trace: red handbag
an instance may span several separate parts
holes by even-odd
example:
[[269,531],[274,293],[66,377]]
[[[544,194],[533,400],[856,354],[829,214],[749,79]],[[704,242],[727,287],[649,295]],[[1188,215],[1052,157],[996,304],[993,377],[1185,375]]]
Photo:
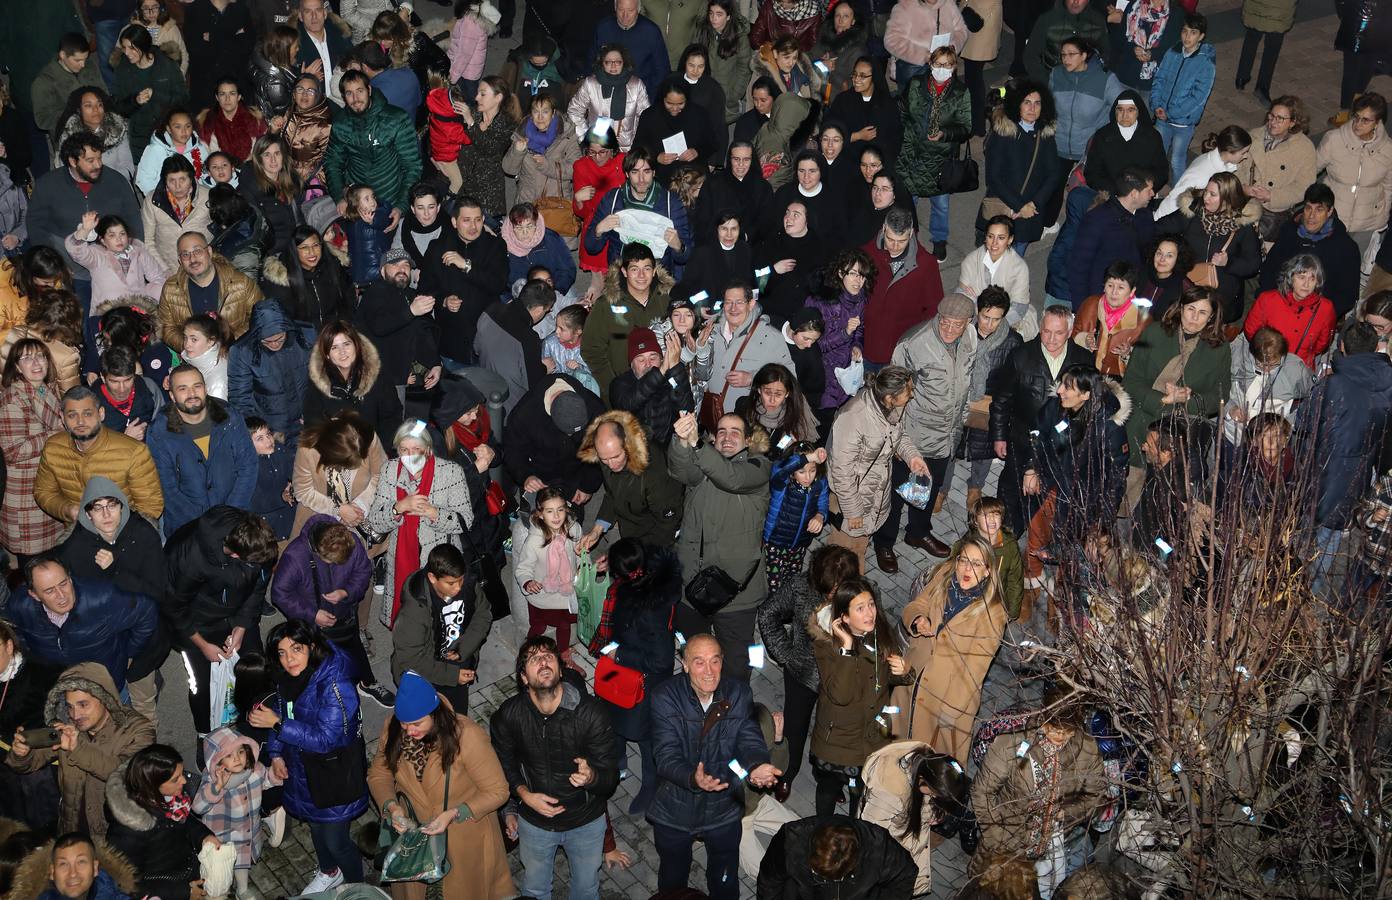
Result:
[[601,654],[596,663],[594,673],[594,693],[598,697],[624,709],[631,709],[643,700],[645,693],[645,675],[637,670],[618,664],[610,654]]

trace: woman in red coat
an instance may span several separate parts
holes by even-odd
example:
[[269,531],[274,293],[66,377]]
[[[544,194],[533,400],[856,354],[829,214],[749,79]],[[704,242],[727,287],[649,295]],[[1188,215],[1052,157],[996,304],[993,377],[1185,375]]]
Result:
[[1315,358],[1327,350],[1331,342],[1337,319],[1333,303],[1320,294],[1326,277],[1319,258],[1311,254],[1299,254],[1287,261],[1280,269],[1276,289],[1267,291],[1259,295],[1245,321],[1244,332],[1249,341],[1263,325],[1272,327],[1285,337],[1291,353],[1295,354],[1313,370]]
[[[573,165],[573,210],[581,220],[581,234],[587,230],[601,200],[609,190],[624,184],[623,154],[618,151],[617,135],[611,127],[600,134],[590,129],[581,139],[586,151]],[[607,252],[589,253],[582,242],[579,250],[581,270],[604,273],[608,267]]]

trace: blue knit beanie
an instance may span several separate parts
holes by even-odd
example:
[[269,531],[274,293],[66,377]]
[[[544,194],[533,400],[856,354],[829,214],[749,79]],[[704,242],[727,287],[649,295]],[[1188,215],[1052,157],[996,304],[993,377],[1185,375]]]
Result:
[[439,704],[439,698],[434,686],[413,670],[408,670],[401,678],[397,694],[394,712],[397,719],[402,722],[413,722],[424,718],[434,711]]

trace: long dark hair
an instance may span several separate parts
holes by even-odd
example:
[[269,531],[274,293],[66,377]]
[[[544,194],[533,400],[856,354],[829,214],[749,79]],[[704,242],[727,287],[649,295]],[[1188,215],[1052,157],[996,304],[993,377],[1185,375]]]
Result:
[[[708,0],[707,15],[702,23],[701,28],[715,38],[714,52],[722,59],[732,58],[739,51],[739,43],[747,40],[747,23],[739,13],[733,0]],[[719,6],[726,14],[728,18],[726,29],[717,36],[709,23],[709,8]]]
[[1224,315],[1221,296],[1216,292],[1207,288],[1190,285],[1186,285],[1179,300],[1171,305],[1165,312],[1160,323],[1168,334],[1179,336],[1182,329],[1182,310],[1185,305],[1206,300],[1210,305],[1212,314],[1206,326],[1199,334],[1200,339],[1212,347],[1217,347],[1225,343],[1223,328]]
[[899,654],[902,650],[897,634],[885,612],[880,600],[878,588],[866,578],[860,575],[841,581],[833,591],[830,599],[832,619],[834,620],[848,613],[851,602],[862,593],[869,594],[874,602],[877,612],[874,629],[874,641],[878,658],[891,654]]
[[61,113],[58,119],[58,134],[62,133],[63,126],[74,116],[80,116],[80,110],[83,100],[89,95],[96,96],[103,106],[103,125],[108,115],[115,113],[115,103],[111,96],[101,87],[85,85],[75,89],[70,93]]
[[751,401],[747,407],[746,420],[751,427],[759,423],[756,408],[760,400],[758,392],[761,387],[775,383],[781,384],[787,392],[781,420],[770,435],[770,441],[776,445],[787,434],[797,435],[797,431],[808,418],[808,403],[796,378],[782,363],[766,363],[756,373],[751,385]]
[[[949,755],[928,750],[918,757],[911,770],[909,781],[909,792],[903,811],[894,821],[894,825],[903,827],[900,837],[916,837],[921,834],[923,824],[923,810],[926,805],[932,813],[935,822],[948,817],[961,815],[964,811],[968,793],[968,782],[960,764]],[[920,789],[926,785],[932,794],[927,795]]]
[[[290,249],[284,256],[290,288],[298,297],[308,290],[304,271],[297,250],[300,244],[311,238],[319,240],[321,247],[321,254],[318,266],[335,276],[328,281],[336,287],[341,282],[336,273],[340,268],[339,260],[330,250],[328,243],[316,229],[309,225],[301,224],[292,229]],[[339,297],[340,302],[346,298]]]
[[28,307],[25,318],[25,325],[34,330],[44,341],[58,341],[80,349],[83,345],[82,305],[72,290],[55,289],[42,292]]
[[[1066,419],[1090,424],[1100,411],[1103,396],[1106,389],[1105,378],[1094,365],[1085,363],[1067,366],[1060,372],[1059,383],[1088,394],[1087,400],[1080,406],[1072,410],[1064,409],[1063,414]],[[1075,443],[1081,440],[1083,429],[1075,429],[1071,437]]]
[[252,651],[246,651],[241,654],[234,666],[235,681],[233,691],[233,701],[238,713],[243,716],[248,715],[253,707],[265,701],[268,696],[277,689],[269,670],[268,659],[264,654]]
[[136,752],[130,759],[124,777],[124,785],[131,800],[158,820],[163,817],[165,804],[160,786],[172,777],[177,767],[182,765],[182,758],[174,748],[163,744],[153,744]]
[[60,280],[63,287],[71,288],[73,284],[72,274],[63,257],[54,249],[48,246],[36,246],[29,249],[18,257],[11,260],[13,267],[11,278],[12,285],[19,295],[33,300],[38,294],[47,289],[36,285],[36,279]]
[[[440,702],[429,715],[432,725],[431,733],[423,741],[428,750],[438,749],[442,770],[449,771],[458,756],[460,750],[457,715],[445,702]],[[400,721],[393,715],[389,720],[385,751],[389,769],[395,770],[401,758],[404,732]]]
[[371,427],[355,409],[347,408],[330,417],[305,427],[300,436],[300,448],[317,451],[320,457],[318,468],[358,469],[364,465],[370,453],[374,433]]
[[278,644],[285,638],[310,649],[307,671],[312,672],[330,656],[331,650],[323,634],[309,623],[301,620],[290,619],[275,626],[267,636],[266,643],[268,662],[268,671],[277,682],[289,677],[280,662],[278,652]]
[[0,389],[8,388],[17,382],[24,380],[19,371],[19,362],[26,353],[33,351],[41,353],[47,362],[47,370],[44,382],[49,388],[56,388],[58,380],[58,371],[51,354],[44,342],[34,338],[25,338],[18,341],[11,347],[3,367],[3,373],[0,373]]
[[877,267],[864,250],[856,247],[838,249],[822,270],[822,282],[819,289],[819,294],[823,300],[834,303],[839,301],[843,289],[842,278],[853,266],[858,266],[866,278],[861,292],[867,297],[872,293],[877,272]]

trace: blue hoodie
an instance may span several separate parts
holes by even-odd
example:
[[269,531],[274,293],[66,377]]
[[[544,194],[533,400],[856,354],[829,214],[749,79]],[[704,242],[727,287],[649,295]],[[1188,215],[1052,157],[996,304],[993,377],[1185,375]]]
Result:
[[1170,124],[1184,126],[1195,126],[1202,117],[1214,83],[1216,72],[1216,50],[1212,44],[1203,42],[1193,54],[1186,57],[1182,45],[1172,48],[1165,56],[1151,85],[1150,104],[1152,109],[1163,109]]
[[[266,420],[273,430],[285,436],[285,443],[294,446],[299,433],[307,384],[310,349],[302,329],[292,321],[277,301],[268,299],[256,304],[252,312],[248,330],[231,348],[228,355],[228,404],[245,417],[255,416]],[[272,352],[261,343],[262,339],[283,332],[286,336],[282,349]]]
[[1061,63],[1052,70],[1049,80],[1049,88],[1054,97],[1057,117],[1055,137],[1058,155],[1062,158],[1075,160],[1082,159],[1092,136],[1098,129],[1109,122],[1113,105],[1117,97],[1125,87],[1115,74],[1109,73],[1098,58],[1094,57],[1083,71],[1076,73],[1068,72]]

